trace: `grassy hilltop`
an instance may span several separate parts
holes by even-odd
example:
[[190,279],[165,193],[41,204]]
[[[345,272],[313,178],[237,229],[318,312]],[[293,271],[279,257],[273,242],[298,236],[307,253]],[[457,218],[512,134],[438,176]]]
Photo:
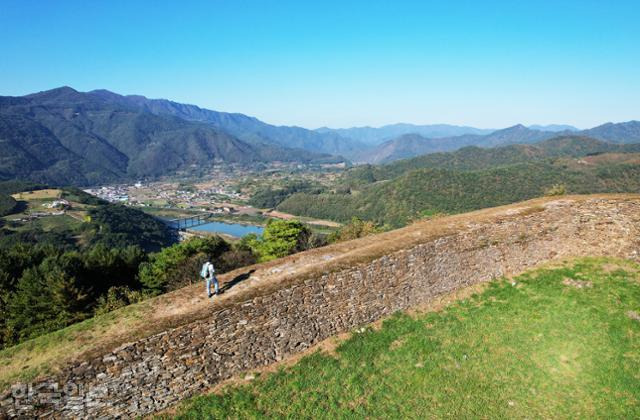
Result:
[[195,398],[186,402],[173,414],[180,418],[471,418],[591,418],[595,417],[638,418],[640,412],[640,265],[615,259],[584,259],[558,266],[535,270],[514,278],[494,281],[482,292],[461,300],[438,312],[423,312],[416,315],[398,314],[385,321],[380,329],[370,328],[359,330],[330,354],[318,352],[305,357],[297,364],[274,373],[249,375],[257,380],[240,386],[229,386],[216,393]]

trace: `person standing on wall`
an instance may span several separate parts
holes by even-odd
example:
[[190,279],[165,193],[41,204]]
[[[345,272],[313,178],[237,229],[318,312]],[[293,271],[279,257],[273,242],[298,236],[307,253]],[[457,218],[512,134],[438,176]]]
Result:
[[206,287],[207,295],[210,299],[212,297],[211,288],[212,281],[214,285],[215,295],[219,295],[219,284],[218,280],[215,275],[215,270],[214,266],[210,261],[206,261],[203,265],[200,273],[201,277],[205,279],[206,283]]

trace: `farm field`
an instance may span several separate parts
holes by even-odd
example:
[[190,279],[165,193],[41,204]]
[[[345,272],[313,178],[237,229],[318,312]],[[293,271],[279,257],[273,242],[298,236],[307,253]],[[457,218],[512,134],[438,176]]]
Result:
[[62,193],[61,189],[44,189],[40,190],[21,192],[12,195],[13,199],[27,201],[52,199],[60,198]]
[[193,418],[526,418],[639,418],[640,411],[640,265],[621,260],[589,258],[535,270],[513,278],[491,282],[485,289],[438,311],[396,314],[378,326],[360,329],[329,351],[318,351],[303,358],[295,365],[281,368],[276,372],[252,372],[213,392],[187,401],[164,417]]
[[[20,203],[19,207],[19,211],[3,218],[8,221],[18,222],[12,228],[12,230],[22,231],[35,229],[40,229],[47,232],[56,229],[73,229],[79,227],[82,223],[86,221],[88,209],[93,207],[76,201],[77,197],[70,193],[62,191],[61,189],[44,189],[42,190],[26,191],[13,194],[12,197]],[[56,206],[52,206],[57,200],[63,200],[67,203],[64,207]]]

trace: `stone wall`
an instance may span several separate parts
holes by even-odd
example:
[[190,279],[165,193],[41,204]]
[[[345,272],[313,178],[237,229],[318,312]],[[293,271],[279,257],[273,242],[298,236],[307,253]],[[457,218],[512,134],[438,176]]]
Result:
[[241,371],[272,363],[303,350],[331,336],[377,320],[394,312],[427,302],[434,296],[510,273],[516,273],[551,259],[587,255],[608,255],[638,260],[640,249],[640,200],[593,199],[579,202],[555,201],[533,211],[512,212],[483,223],[470,222],[458,232],[421,243],[346,269],[332,271],[329,264],[325,273],[311,278],[302,278],[279,290],[272,290],[212,313],[210,317],[127,344],[93,360],[70,365],[55,377],[45,378],[32,385],[16,384],[2,403],[3,414],[10,415],[98,418],[118,416],[131,417],[161,410],[202,391]]

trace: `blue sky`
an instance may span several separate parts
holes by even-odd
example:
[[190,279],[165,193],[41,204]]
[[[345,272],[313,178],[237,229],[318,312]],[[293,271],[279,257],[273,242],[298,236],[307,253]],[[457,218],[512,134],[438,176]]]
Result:
[[274,124],[299,125],[305,127],[379,125],[396,122],[461,124],[495,128],[521,123],[528,124],[568,123],[583,128],[606,122],[640,119],[640,1],[515,1],[239,1],[118,1],[54,1],[0,0],[0,95],[19,95],[66,85],[83,91],[104,88],[120,93],[166,98],[217,110],[249,114]]

